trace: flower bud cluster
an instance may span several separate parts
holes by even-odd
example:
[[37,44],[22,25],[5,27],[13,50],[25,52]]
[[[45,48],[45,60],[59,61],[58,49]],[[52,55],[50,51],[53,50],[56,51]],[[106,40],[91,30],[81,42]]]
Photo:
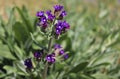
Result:
[[[33,55],[37,62],[40,62],[41,58],[42,59],[46,61],[50,64],[51,64],[55,63],[56,59],[58,56],[62,56],[62,59],[66,60],[68,58],[68,54],[66,54],[62,47],[58,44],[55,44],[54,47],[54,53],[48,54],[45,56],[44,57],[45,54],[43,50],[36,50],[33,54]],[[24,65],[25,65],[27,69],[32,69],[33,67],[32,61],[31,58],[29,58],[24,61]]]
[[51,64],[54,63],[55,63],[56,59],[58,56],[62,56],[64,59],[64,60],[68,58],[68,54],[66,54],[62,47],[58,44],[55,44],[54,47],[54,53],[50,54],[49,53],[46,57],[47,62]]
[[53,35],[57,38],[62,34],[66,32],[70,27],[70,25],[64,20],[62,19],[67,15],[66,11],[65,11],[63,6],[59,5],[55,5],[54,7],[54,11],[53,14],[51,10],[43,11],[38,11],[36,15],[38,19],[38,21],[37,25],[41,27],[40,28],[44,31],[43,32],[47,33],[45,32],[49,32],[50,33],[48,29],[47,31],[47,28],[51,28],[52,26],[51,33],[53,33]]

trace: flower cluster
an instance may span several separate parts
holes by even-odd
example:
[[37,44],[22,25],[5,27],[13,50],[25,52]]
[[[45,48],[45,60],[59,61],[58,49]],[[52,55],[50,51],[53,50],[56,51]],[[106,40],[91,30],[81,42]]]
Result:
[[62,55],[64,59],[67,59],[68,58],[68,54],[66,54],[64,50],[59,44],[55,44],[54,46],[54,50],[56,51],[54,51],[56,56],[61,56]]
[[61,56],[65,59],[69,58],[68,57],[68,54],[66,54],[62,47],[58,44],[55,44],[54,47],[54,53],[47,55],[46,58],[47,62],[50,63],[50,64],[55,62],[56,61],[55,58],[59,56]]
[[48,62],[50,64],[54,63],[56,61],[55,58],[55,53],[53,53],[46,56],[47,63]]
[[[62,60],[63,58],[64,60],[68,58],[68,54],[66,54],[62,47],[58,44],[55,44],[54,47],[54,53],[49,54],[44,57],[42,56],[46,53],[43,52],[43,50],[36,50],[33,54],[33,55],[37,62],[38,61],[39,62],[43,57],[43,60],[47,61],[50,65],[51,64],[55,63],[56,59],[56,57],[61,56],[62,56]],[[29,58],[24,61],[24,65],[25,65],[27,69],[32,69],[33,68],[33,64],[32,63],[31,58]]]
[[[46,32],[45,33],[49,31],[45,29],[50,28],[52,27],[51,32],[52,31],[51,33],[54,33],[51,35],[53,35],[58,38],[61,34],[65,33],[70,27],[70,25],[65,21],[62,19],[67,15],[66,11],[65,11],[63,6],[59,5],[55,5],[54,7],[54,11],[53,14],[51,10],[43,11],[38,11],[36,15],[38,19],[38,21],[37,25],[41,27],[42,30],[45,30],[42,32]],[[52,26],[51,25],[52,23]]]
[[[35,60],[39,62],[41,59],[44,53],[43,49],[41,50],[36,50],[33,54],[33,55],[35,59]],[[26,65],[26,69],[30,70],[34,67],[33,66],[31,58],[27,58],[24,62],[25,67]]]
[[47,11],[46,10],[46,15],[44,11],[41,11],[37,12],[36,16],[37,16],[39,21],[38,24],[40,26],[45,29],[46,28],[48,27],[49,20],[51,23],[54,19],[55,17],[56,16],[52,15],[51,10]]
[[57,21],[59,22],[55,24],[55,34],[58,36],[65,32],[70,28],[69,24],[65,21]]

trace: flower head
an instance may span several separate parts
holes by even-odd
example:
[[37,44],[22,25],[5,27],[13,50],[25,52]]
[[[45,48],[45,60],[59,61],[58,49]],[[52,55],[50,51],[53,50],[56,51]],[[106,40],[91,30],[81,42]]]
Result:
[[62,10],[63,8],[63,6],[59,5],[55,5],[54,8],[54,12],[57,12]]
[[43,29],[47,28],[48,24],[47,25],[47,20],[46,16],[43,16],[39,18],[39,22],[37,24],[43,28],[45,28]]
[[55,62],[55,57],[54,59],[55,54],[50,54],[46,56],[46,58],[47,62],[51,64]]
[[63,10],[59,16],[59,18],[60,20],[64,18],[62,17],[65,17],[67,14],[65,10],[64,11]]
[[51,10],[47,10],[46,12],[48,21],[52,22],[53,21],[55,17],[51,12]]
[[58,56],[62,56],[65,60],[66,59],[68,58],[68,54],[66,54],[64,50],[59,44],[55,44],[54,47],[54,52],[56,57]]
[[65,53],[63,49],[59,51],[59,55],[63,55]]
[[71,29],[70,28],[69,22],[68,24],[65,20],[63,23],[63,25],[65,30]]
[[32,63],[31,58],[29,58],[24,61],[24,65],[25,65],[27,69],[32,69],[33,67]]
[[43,54],[43,50],[38,50],[34,52],[34,57],[38,60],[40,60]]
[[36,13],[36,16],[39,17],[43,17],[44,15],[44,11],[40,11]]
[[56,27],[57,28],[61,30],[62,30],[64,26],[63,27],[63,22],[61,21],[57,21],[59,22],[55,25]]
[[57,31],[55,31],[57,36],[59,36],[61,34],[61,30],[58,28],[54,29]]
[[70,27],[70,25],[65,21],[58,21],[55,25],[56,29],[55,30],[55,34],[58,36],[62,34],[67,31]]
[[68,23],[66,21],[62,21],[63,18],[67,15],[66,11],[65,11],[63,6],[61,5],[55,5],[54,8],[54,15],[51,10],[47,10],[46,12],[42,11],[38,11],[36,14],[37,18],[38,16],[38,21],[37,25],[42,27],[40,28],[44,31],[43,32],[47,33],[45,32],[47,32],[46,28],[50,28],[47,26],[53,27],[51,26],[55,26],[55,28],[51,31],[55,30],[53,31],[57,34],[55,36],[57,39],[59,35],[60,35],[70,27]]
[[63,48],[58,44],[54,44],[54,48],[55,50],[58,49]]
[[68,54],[65,54],[63,55],[64,59],[68,59]]

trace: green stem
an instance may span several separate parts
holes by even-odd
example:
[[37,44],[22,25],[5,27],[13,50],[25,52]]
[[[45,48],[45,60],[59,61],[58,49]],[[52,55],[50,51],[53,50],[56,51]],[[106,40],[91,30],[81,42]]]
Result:
[[45,65],[43,76],[43,79],[46,79],[47,76],[48,64],[47,62]]
[[[48,54],[49,54],[52,47],[52,42],[53,38],[52,34],[53,35],[54,26],[50,29],[52,29],[51,34],[51,36],[48,43]],[[47,75],[48,67],[48,63],[46,62],[43,73],[43,79],[46,79]],[[51,26],[54,25],[56,18],[51,25]]]
[[[47,75],[48,65],[47,61],[44,68],[43,77],[43,79],[46,79]],[[48,48],[48,52],[49,54],[52,46],[52,42],[53,38],[51,37],[49,41]]]
[[[38,76],[41,77],[40,72],[40,70],[37,70]],[[40,62],[37,62],[37,68],[41,67],[40,66]]]
[[49,41],[48,48],[48,52],[49,54],[52,46],[52,38],[53,40],[52,36]]

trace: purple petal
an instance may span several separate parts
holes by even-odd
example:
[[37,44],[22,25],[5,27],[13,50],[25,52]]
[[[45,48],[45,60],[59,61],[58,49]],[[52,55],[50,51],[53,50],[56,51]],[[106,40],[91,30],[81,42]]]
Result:
[[63,9],[63,6],[59,5],[55,5],[54,8],[55,12],[60,11]]
[[44,15],[44,11],[40,11],[38,12],[37,12],[36,16],[39,17],[45,16]]
[[62,48],[59,44],[55,44],[54,47],[54,49],[58,49]]
[[60,50],[59,53],[59,55],[63,55],[65,53],[64,50]]
[[24,63],[25,66],[30,69],[34,67],[33,66],[32,63],[31,58],[29,58],[25,60]]

